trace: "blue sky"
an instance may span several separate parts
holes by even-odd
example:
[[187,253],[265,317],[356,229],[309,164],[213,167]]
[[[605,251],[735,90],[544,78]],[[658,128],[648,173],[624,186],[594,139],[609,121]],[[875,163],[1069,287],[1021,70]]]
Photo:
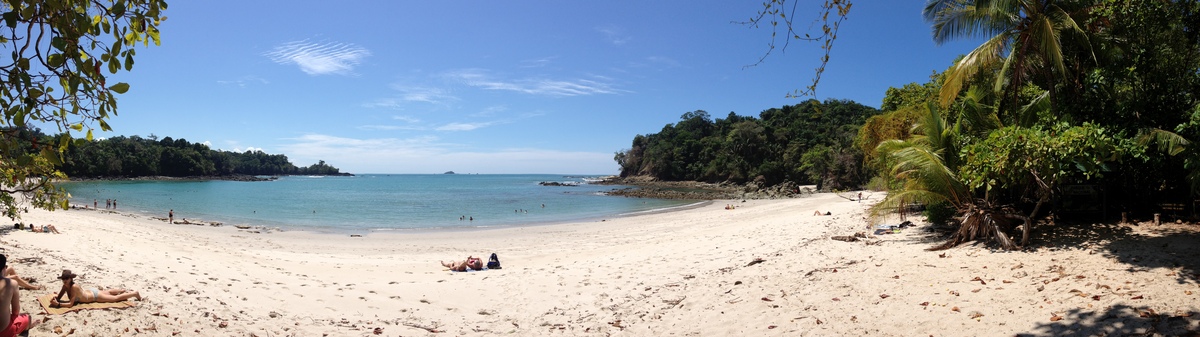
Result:
[[[478,1],[456,2],[398,1],[172,1],[162,25],[162,46],[138,49],[134,71],[114,76],[133,87],[119,98],[118,116],[109,120],[115,131],[98,137],[157,135],[208,143],[212,148],[241,151],[256,149],[286,156],[301,167],[322,160],[351,173],[521,173],[616,174],[613,152],[628,148],[634,135],[654,133],[689,111],[705,110],[718,119],[732,112],[756,117],[764,109],[802,102],[785,94],[809,84],[821,50],[816,44],[794,43],[785,51],[777,51],[762,64],[748,69],[767,49],[771,31],[731,23],[751,18],[761,6],[760,1]],[[917,1],[858,1],[844,23],[815,98],[849,99],[877,108],[887,87],[926,81],[931,72],[944,69],[979,42],[963,41],[936,47]],[[820,1],[804,1],[797,11],[802,26],[813,20]]]

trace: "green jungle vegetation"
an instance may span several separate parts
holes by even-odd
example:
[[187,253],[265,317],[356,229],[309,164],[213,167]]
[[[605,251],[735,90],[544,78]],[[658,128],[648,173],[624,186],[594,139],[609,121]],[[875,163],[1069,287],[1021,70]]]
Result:
[[1155,212],[1192,211],[1200,185],[1200,107],[1200,1],[1121,0],[929,0],[922,11],[936,43],[979,36],[985,41],[925,83],[909,83],[888,89],[880,110],[852,108],[853,102],[825,101],[767,110],[758,119],[733,115],[709,122],[705,113],[690,113],[658,133],[635,136],[631,148],[615,154],[623,176],[648,175],[659,179],[778,183],[785,180],[832,189],[868,186],[890,192],[872,211],[878,215],[916,204],[923,205],[931,222],[952,224],[957,229],[946,243],[932,249],[946,249],[971,240],[991,240],[1008,249],[1027,245],[1030,231],[1048,216],[1071,217],[1079,186],[1101,190],[1101,198],[1087,201],[1101,206],[1094,215],[1126,213],[1143,217]]
[[857,131],[867,119],[880,113],[877,109],[850,101],[830,100],[823,102],[810,100],[802,104],[762,111],[759,118],[740,116],[731,112],[726,118],[713,120],[705,110],[685,113],[678,123],[665,125],[659,133],[635,136],[631,149],[618,152],[615,157],[623,176],[645,175],[664,180],[685,180],[740,183],[755,182],[772,185],[787,181],[818,184],[818,188],[842,189],[861,186],[865,175],[862,152],[853,144]]
[[[71,178],[126,178],[149,177],[222,177],[249,175],[343,175],[340,170],[321,161],[306,167],[296,167],[284,154],[268,154],[258,150],[241,152],[213,150],[203,143],[191,143],[184,139],[161,138],[151,135],[145,138],[137,136],[121,136],[99,140],[88,141],[82,139],[71,142],[61,154],[61,172]],[[37,130],[17,129],[8,131],[17,134],[18,144],[16,150],[25,154],[39,152],[42,144],[50,144],[61,136],[47,136]]]

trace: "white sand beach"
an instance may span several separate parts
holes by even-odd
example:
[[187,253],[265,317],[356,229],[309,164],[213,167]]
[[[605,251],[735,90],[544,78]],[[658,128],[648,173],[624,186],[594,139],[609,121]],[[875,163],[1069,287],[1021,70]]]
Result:
[[[29,211],[21,222],[56,225],[61,235],[9,230],[0,234],[0,247],[20,274],[48,288],[21,292],[23,310],[51,320],[35,328],[32,335],[115,336],[709,336],[883,335],[888,336],[1027,336],[1152,334],[1177,335],[1200,331],[1200,226],[1192,224],[1079,226],[1068,228],[1037,227],[1039,249],[1022,252],[993,251],[982,245],[967,245],[941,252],[924,251],[936,242],[924,223],[899,233],[846,242],[829,238],[867,230],[866,206],[828,193],[786,200],[716,201],[700,208],[569,224],[475,230],[397,232],[352,237],[342,234],[244,231],[228,226],[171,225],[164,221],[100,210]],[[78,311],[44,316],[34,297],[59,290],[58,276],[64,268],[83,275],[78,281],[85,286],[137,288],[145,298],[134,308]],[[437,262],[496,253],[504,269],[462,273],[448,271]],[[813,216],[814,210],[830,211],[832,216]]]

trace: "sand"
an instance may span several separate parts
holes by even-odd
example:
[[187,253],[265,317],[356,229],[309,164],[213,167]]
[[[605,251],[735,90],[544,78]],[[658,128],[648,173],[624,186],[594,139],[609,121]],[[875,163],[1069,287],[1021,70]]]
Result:
[[[0,234],[0,245],[17,271],[49,289],[21,291],[22,309],[51,319],[34,329],[34,335],[114,336],[538,336],[786,336],[813,335],[956,336],[1178,334],[1200,330],[1199,226],[1190,224],[1038,226],[1035,248],[1019,252],[996,251],[984,245],[968,245],[942,252],[924,251],[939,239],[922,221],[898,234],[870,235],[855,242],[832,241],[829,237],[867,231],[866,206],[828,193],[810,197],[784,200],[718,201],[694,209],[567,224],[459,231],[416,231],[346,235],[171,224],[151,218],[101,210],[29,211],[21,221],[37,224],[53,223],[62,235],[9,231]],[[58,290],[57,276],[65,268],[84,275],[77,281],[86,286],[138,289],[146,298],[133,308],[79,311],[46,317],[34,298]],[[504,269],[464,273],[448,272],[437,261],[487,255],[498,253]],[[831,211],[833,216],[813,216],[814,210]]]

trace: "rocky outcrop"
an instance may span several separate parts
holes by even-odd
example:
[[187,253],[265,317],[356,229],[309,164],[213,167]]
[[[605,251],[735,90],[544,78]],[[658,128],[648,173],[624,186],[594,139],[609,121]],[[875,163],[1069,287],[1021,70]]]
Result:
[[764,187],[756,183],[741,184],[725,183],[685,182],[660,181],[646,177],[609,178],[598,184],[635,186],[610,190],[607,194],[617,196],[638,197],[665,199],[713,200],[720,199],[776,199],[800,197],[814,193],[811,189],[803,188],[791,182]]

